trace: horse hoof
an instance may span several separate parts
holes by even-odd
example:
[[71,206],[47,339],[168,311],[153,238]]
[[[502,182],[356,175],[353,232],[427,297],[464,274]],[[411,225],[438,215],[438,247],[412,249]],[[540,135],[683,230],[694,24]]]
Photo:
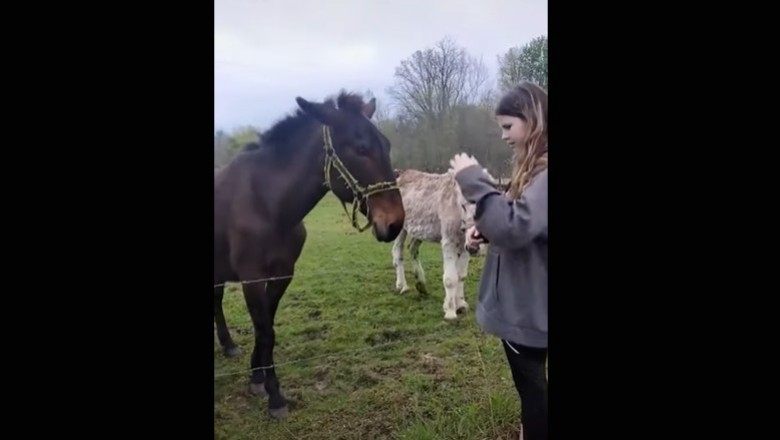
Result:
[[415,285],[417,291],[421,294],[426,295],[428,294],[426,286],[424,283],[418,281]]
[[453,320],[457,319],[457,314],[453,312],[447,312],[444,317],[446,321],[447,320]]
[[250,381],[249,389],[250,393],[257,396],[258,395],[264,398],[267,394],[264,383],[251,383]]
[[269,408],[269,414],[271,418],[278,420],[286,418],[289,414],[289,410],[287,405],[284,406],[279,408],[273,409],[274,408]]
[[223,349],[223,350],[225,357],[230,358],[236,357],[240,355],[241,351],[239,347],[238,346],[234,346],[232,347],[228,347]]
[[399,294],[403,294],[409,291],[410,290],[408,286],[405,286],[401,287],[397,287],[396,289]]

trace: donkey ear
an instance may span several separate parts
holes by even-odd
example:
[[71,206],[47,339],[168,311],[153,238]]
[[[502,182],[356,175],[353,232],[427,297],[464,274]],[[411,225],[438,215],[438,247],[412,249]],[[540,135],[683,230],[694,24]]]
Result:
[[376,110],[376,98],[371,98],[371,100],[363,106],[362,113],[369,119],[371,119]]
[[336,115],[336,110],[332,102],[320,103],[316,103],[310,102],[300,97],[296,97],[296,101],[299,106],[304,112],[320,121],[324,124],[328,125],[333,123]]

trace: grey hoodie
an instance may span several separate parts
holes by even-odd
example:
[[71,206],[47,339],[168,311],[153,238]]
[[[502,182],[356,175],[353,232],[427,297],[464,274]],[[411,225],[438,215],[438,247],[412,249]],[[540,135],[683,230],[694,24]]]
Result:
[[546,169],[537,175],[518,200],[511,203],[495,187],[480,166],[474,165],[461,170],[455,177],[465,198],[476,204],[475,225],[480,234],[490,243],[480,282],[476,318],[483,330],[507,341],[531,347],[548,347],[548,282],[547,259],[548,215],[548,175]]

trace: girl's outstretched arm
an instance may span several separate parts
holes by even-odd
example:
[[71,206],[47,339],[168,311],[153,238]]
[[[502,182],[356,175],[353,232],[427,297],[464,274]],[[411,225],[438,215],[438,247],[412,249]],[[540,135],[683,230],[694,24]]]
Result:
[[539,236],[547,234],[548,222],[548,174],[546,169],[535,177],[519,199],[509,203],[502,193],[497,190],[486,173],[477,165],[471,165],[458,172],[455,177],[465,198],[476,205],[475,222],[476,229],[489,241],[503,248],[514,249],[526,246]]

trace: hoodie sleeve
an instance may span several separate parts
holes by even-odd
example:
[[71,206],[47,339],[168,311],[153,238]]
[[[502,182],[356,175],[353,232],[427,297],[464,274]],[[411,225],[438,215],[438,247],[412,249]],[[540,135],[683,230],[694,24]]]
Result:
[[478,165],[472,165],[460,171],[455,177],[465,198],[476,205],[475,222],[476,228],[486,239],[500,247],[511,249],[516,249],[529,245],[536,237],[547,234],[548,220],[548,177],[546,169],[535,177],[519,199],[509,203],[501,192],[497,190],[488,177]]

